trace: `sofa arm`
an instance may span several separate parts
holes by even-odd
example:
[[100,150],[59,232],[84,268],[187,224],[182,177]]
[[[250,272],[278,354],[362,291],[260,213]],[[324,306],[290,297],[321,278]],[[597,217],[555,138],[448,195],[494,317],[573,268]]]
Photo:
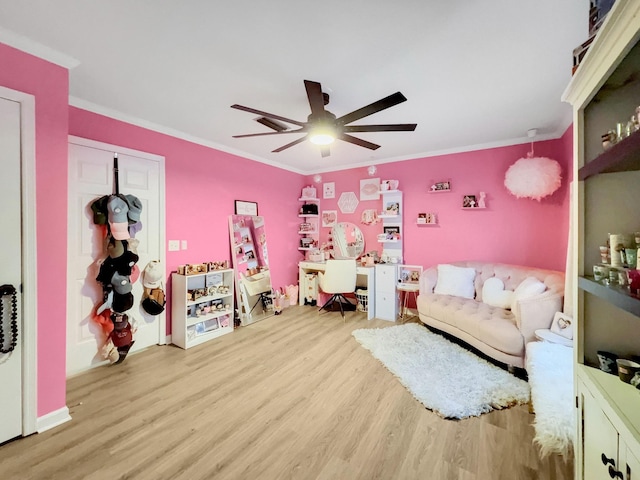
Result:
[[516,302],[514,314],[517,326],[524,338],[525,344],[535,340],[535,330],[540,329],[547,329],[551,326],[555,313],[562,310],[563,298],[562,293],[546,292],[537,296],[524,299]]
[[437,282],[437,267],[432,267],[423,271],[420,278],[419,287],[419,294],[433,293],[433,291]]

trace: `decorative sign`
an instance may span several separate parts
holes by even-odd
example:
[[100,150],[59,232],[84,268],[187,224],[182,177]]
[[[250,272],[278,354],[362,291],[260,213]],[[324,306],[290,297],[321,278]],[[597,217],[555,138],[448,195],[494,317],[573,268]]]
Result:
[[359,203],[358,199],[354,192],[345,192],[341,194],[338,203],[341,213],[354,213]]

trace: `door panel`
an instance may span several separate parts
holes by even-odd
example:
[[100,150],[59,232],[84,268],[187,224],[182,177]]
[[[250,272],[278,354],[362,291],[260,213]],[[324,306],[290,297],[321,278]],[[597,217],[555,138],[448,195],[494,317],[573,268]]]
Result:
[[[22,333],[21,290],[22,280],[21,203],[20,104],[0,97],[0,165],[2,172],[0,179],[0,222],[2,233],[0,237],[0,285],[11,284],[16,288],[18,333],[17,344],[12,352],[5,354],[0,353],[0,409],[2,416],[0,423],[0,443],[20,435],[22,431]],[[12,337],[11,323],[12,303],[10,296],[3,296],[0,300],[2,304],[2,330],[4,334],[4,342],[3,349],[9,349]]]
[[[102,196],[114,193],[113,152],[125,149],[101,144],[92,146],[71,142],[69,146],[69,276],[67,342],[67,375],[74,374],[104,363],[100,350],[106,339],[103,332],[92,319],[97,305],[101,303],[103,293],[100,285],[96,280],[101,262],[106,256],[105,227],[94,225],[91,205],[94,200]],[[138,197],[142,203],[141,221],[144,228],[134,236],[140,242],[137,251],[139,257],[138,266],[141,272],[150,260],[164,260],[162,253],[164,238],[161,205],[161,163],[156,156],[141,153],[137,154],[118,153],[119,192],[123,194],[132,194]],[[140,281],[133,284],[134,306],[127,313],[138,329],[134,335],[133,352],[164,341],[165,314],[150,317],[140,306],[143,289]]]

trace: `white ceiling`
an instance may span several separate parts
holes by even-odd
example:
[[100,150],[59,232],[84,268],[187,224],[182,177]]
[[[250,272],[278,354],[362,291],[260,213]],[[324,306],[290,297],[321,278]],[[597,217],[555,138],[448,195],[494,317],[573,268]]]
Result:
[[[572,50],[588,38],[588,0],[325,0],[317,3],[304,0],[55,0],[0,0],[0,41],[66,65],[79,64],[70,70],[71,104],[114,116],[300,173],[312,173],[443,153],[526,142],[528,129],[537,128],[538,139],[559,137],[571,122],[570,107],[559,99],[571,76]],[[302,121],[310,114],[303,79],[318,81],[332,97],[328,108],[338,117],[400,90],[409,101],[365,118],[354,124],[418,123],[416,131],[353,134],[382,146],[374,151],[340,141],[331,146],[331,157],[321,158],[318,147],[305,142],[277,154],[270,151],[297,138],[298,134],[236,139],[231,135],[271,131],[253,120],[258,116],[229,108],[236,103]]]

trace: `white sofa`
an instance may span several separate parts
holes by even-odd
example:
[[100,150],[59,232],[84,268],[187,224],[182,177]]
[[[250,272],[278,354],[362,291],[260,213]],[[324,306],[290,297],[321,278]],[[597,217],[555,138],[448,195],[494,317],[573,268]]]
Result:
[[[420,277],[420,292],[416,303],[420,320],[425,324],[455,336],[489,356],[510,366],[524,368],[525,348],[527,343],[535,339],[535,329],[549,329],[556,311],[562,311],[565,273],[561,272],[506,264],[476,262],[468,261],[449,264],[454,266],[472,268],[476,271],[472,286],[475,290],[473,299],[434,293],[438,278],[437,265],[425,270]],[[515,290],[528,277],[535,277],[547,287],[544,292],[513,302],[513,309],[492,306],[483,302],[483,287],[486,280],[493,277],[503,280],[505,290]],[[498,283],[494,279],[491,283]]]

